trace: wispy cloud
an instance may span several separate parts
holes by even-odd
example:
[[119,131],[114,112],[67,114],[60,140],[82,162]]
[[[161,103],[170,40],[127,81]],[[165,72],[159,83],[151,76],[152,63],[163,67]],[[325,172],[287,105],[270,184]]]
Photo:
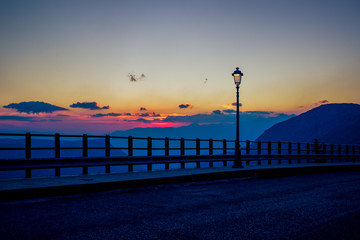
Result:
[[103,114],[99,113],[97,114],[92,115],[90,116],[98,118],[103,117],[115,117],[120,116],[123,114],[117,113],[111,113]]
[[181,104],[178,106],[181,110],[182,109],[192,108],[194,106],[190,104]]
[[139,122],[146,123],[150,123],[154,120],[149,120],[142,118],[137,118],[139,119],[131,120],[125,120],[123,121],[132,122]]
[[211,113],[213,114],[218,115],[224,114],[220,111],[222,110],[215,110]]
[[226,109],[221,112],[225,113],[230,114],[236,113],[236,111],[232,109]]
[[0,121],[11,121],[28,122],[58,122],[62,120],[58,119],[57,119],[45,117],[37,117],[21,116],[7,115],[3,115],[1,116],[0,117]]
[[[234,102],[230,105],[235,106],[237,106],[237,104],[238,103]],[[242,105],[242,103],[239,103],[239,107],[243,106]]]
[[78,108],[94,110],[102,110],[111,108],[108,106],[99,107],[97,104],[97,102],[76,102],[78,103],[74,103],[69,106],[69,107],[74,108]]
[[48,103],[37,101],[30,101],[28,102],[12,103],[2,107],[4,108],[15,109],[17,112],[30,114],[31,113],[35,114],[44,113],[52,113],[56,111],[68,111],[68,109],[56,106]]
[[328,103],[330,102],[327,100],[323,100],[319,101],[313,104],[316,106],[317,106]]
[[134,73],[130,73],[126,76],[129,78],[130,82],[136,82],[144,80],[146,77],[147,76],[143,73],[139,76],[141,77],[136,76]]

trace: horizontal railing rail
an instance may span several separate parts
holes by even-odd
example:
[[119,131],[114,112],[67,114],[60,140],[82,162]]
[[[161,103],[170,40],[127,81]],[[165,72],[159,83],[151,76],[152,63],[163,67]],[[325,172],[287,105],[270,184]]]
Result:
[[[24,158],[31,159],[34,151],[41,150],[49,150],[53,151],[51,157],[58,158],[62,157],[62,150],[82,150],[82,157],[89,157],[89,150],[103,150],[103,157],[115,156],[111,154],[112,150],[126,150],[120,153],[129,156],[153,156],[155,151],[160,155],[168,156],[171,155],[212,155],[216,153],[225,155],[232,151],[235,151],[235,140],[200,139],[170,138],[135,137],[131,136],[125,137],[121,136],[99,135],[89,135],[85,134],[81,135],[39,134],[35,134],[27,133],[23,134],[13,133],[0,133],[0,140],[4,137],[23,137],[23,146],[18,146],[4,147],[0,145],[0,159],[6,158],[4,152],[18,150],[22,150]],[[257,154],[347,154],[360,154],[360,144],[338,144],[287,142],[254,141],[240,141],[242,155]],[[62,146],[62,138],[80,139],[82,146]],[[52,146],[34,146],[33,141],[40,138],[48,140],[48,145],[51,141]],[[103,146],[90,146],[91,140],[99,140],[101,139]],[[112,143],[119,140],[124,142]],[[142,140],[142,143],[137,142]]]
[[[208,162],[209,167],[213,166],[215,162],[220,162],[222,166],[226,166],[228,161],[234,160],[235,140],[169,138],[121,136],[100,135],[36,134],[26,133],[22,134],[16,133],[0,133],[0,171],[25,170],[25,177],[30,177],[33,169],[55,168],[55,176],[60,176],[60,168],[83,167],[83,174],[88,174],[88,167],[105,166],[105,172],[110,173],[110,166],[128,165],[128,171],[133,171],[133,165],[147,165],[147,170],[151,170],[154,164],[165,164],[165,169],[169,169],[169,164],[176,163],[180,164],[181,168],[185,168],[185,163],[196,163],[196,167],[200,167],[202,162]],[[281,164],[285,161],[290,164],[295,163],[356,161],[360,159],[360,144],[328,144],[316,142],[312,143],[290,142],[252,141],[241,141],[242,160],[244,164],[249,165],[254,162],[262,165],[264,161],[268,164]]]

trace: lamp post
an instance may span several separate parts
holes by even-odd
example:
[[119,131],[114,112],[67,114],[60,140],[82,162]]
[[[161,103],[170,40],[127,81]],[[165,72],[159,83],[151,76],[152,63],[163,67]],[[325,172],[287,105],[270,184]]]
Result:
[[239,87],[241,83],[241,79],[243,75],[243,73],[239,70],[238,66],[235,71],[232,74],[236,87],[237,92],[236,96],[237,100],[237,106],[236,104],[237,109],[236,122],[236,132],[235,151],[235,158],[233,168],[243,168],[241,161],[240,141],[239,140]]

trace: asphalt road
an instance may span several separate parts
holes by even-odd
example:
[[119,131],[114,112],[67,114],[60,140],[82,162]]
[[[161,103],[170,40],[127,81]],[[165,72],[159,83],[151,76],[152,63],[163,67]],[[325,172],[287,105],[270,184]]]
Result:
[[167,239],[314,239],[360,239],[360,172],[347,172],[278,178],[245,180],[237,179],[165,185],[127,189],[109,192],[86,194],[71,196],[18,201],[14,202],[0,203],[0,239]]

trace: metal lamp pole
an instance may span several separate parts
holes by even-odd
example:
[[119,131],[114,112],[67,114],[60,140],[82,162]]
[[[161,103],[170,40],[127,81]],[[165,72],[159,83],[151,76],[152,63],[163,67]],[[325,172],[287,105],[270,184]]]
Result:
[[232,76],[234,77],[234,81],[236,86],[237,94],[236,93],[237,105],[236,124],[236,132],[235,151],[235,158],[233,168],[243,168],[243,166],[241,160],[240,142],[239,137],[239,88],[243,74],[239,69],[238,66],[234,72],[233,72]]

